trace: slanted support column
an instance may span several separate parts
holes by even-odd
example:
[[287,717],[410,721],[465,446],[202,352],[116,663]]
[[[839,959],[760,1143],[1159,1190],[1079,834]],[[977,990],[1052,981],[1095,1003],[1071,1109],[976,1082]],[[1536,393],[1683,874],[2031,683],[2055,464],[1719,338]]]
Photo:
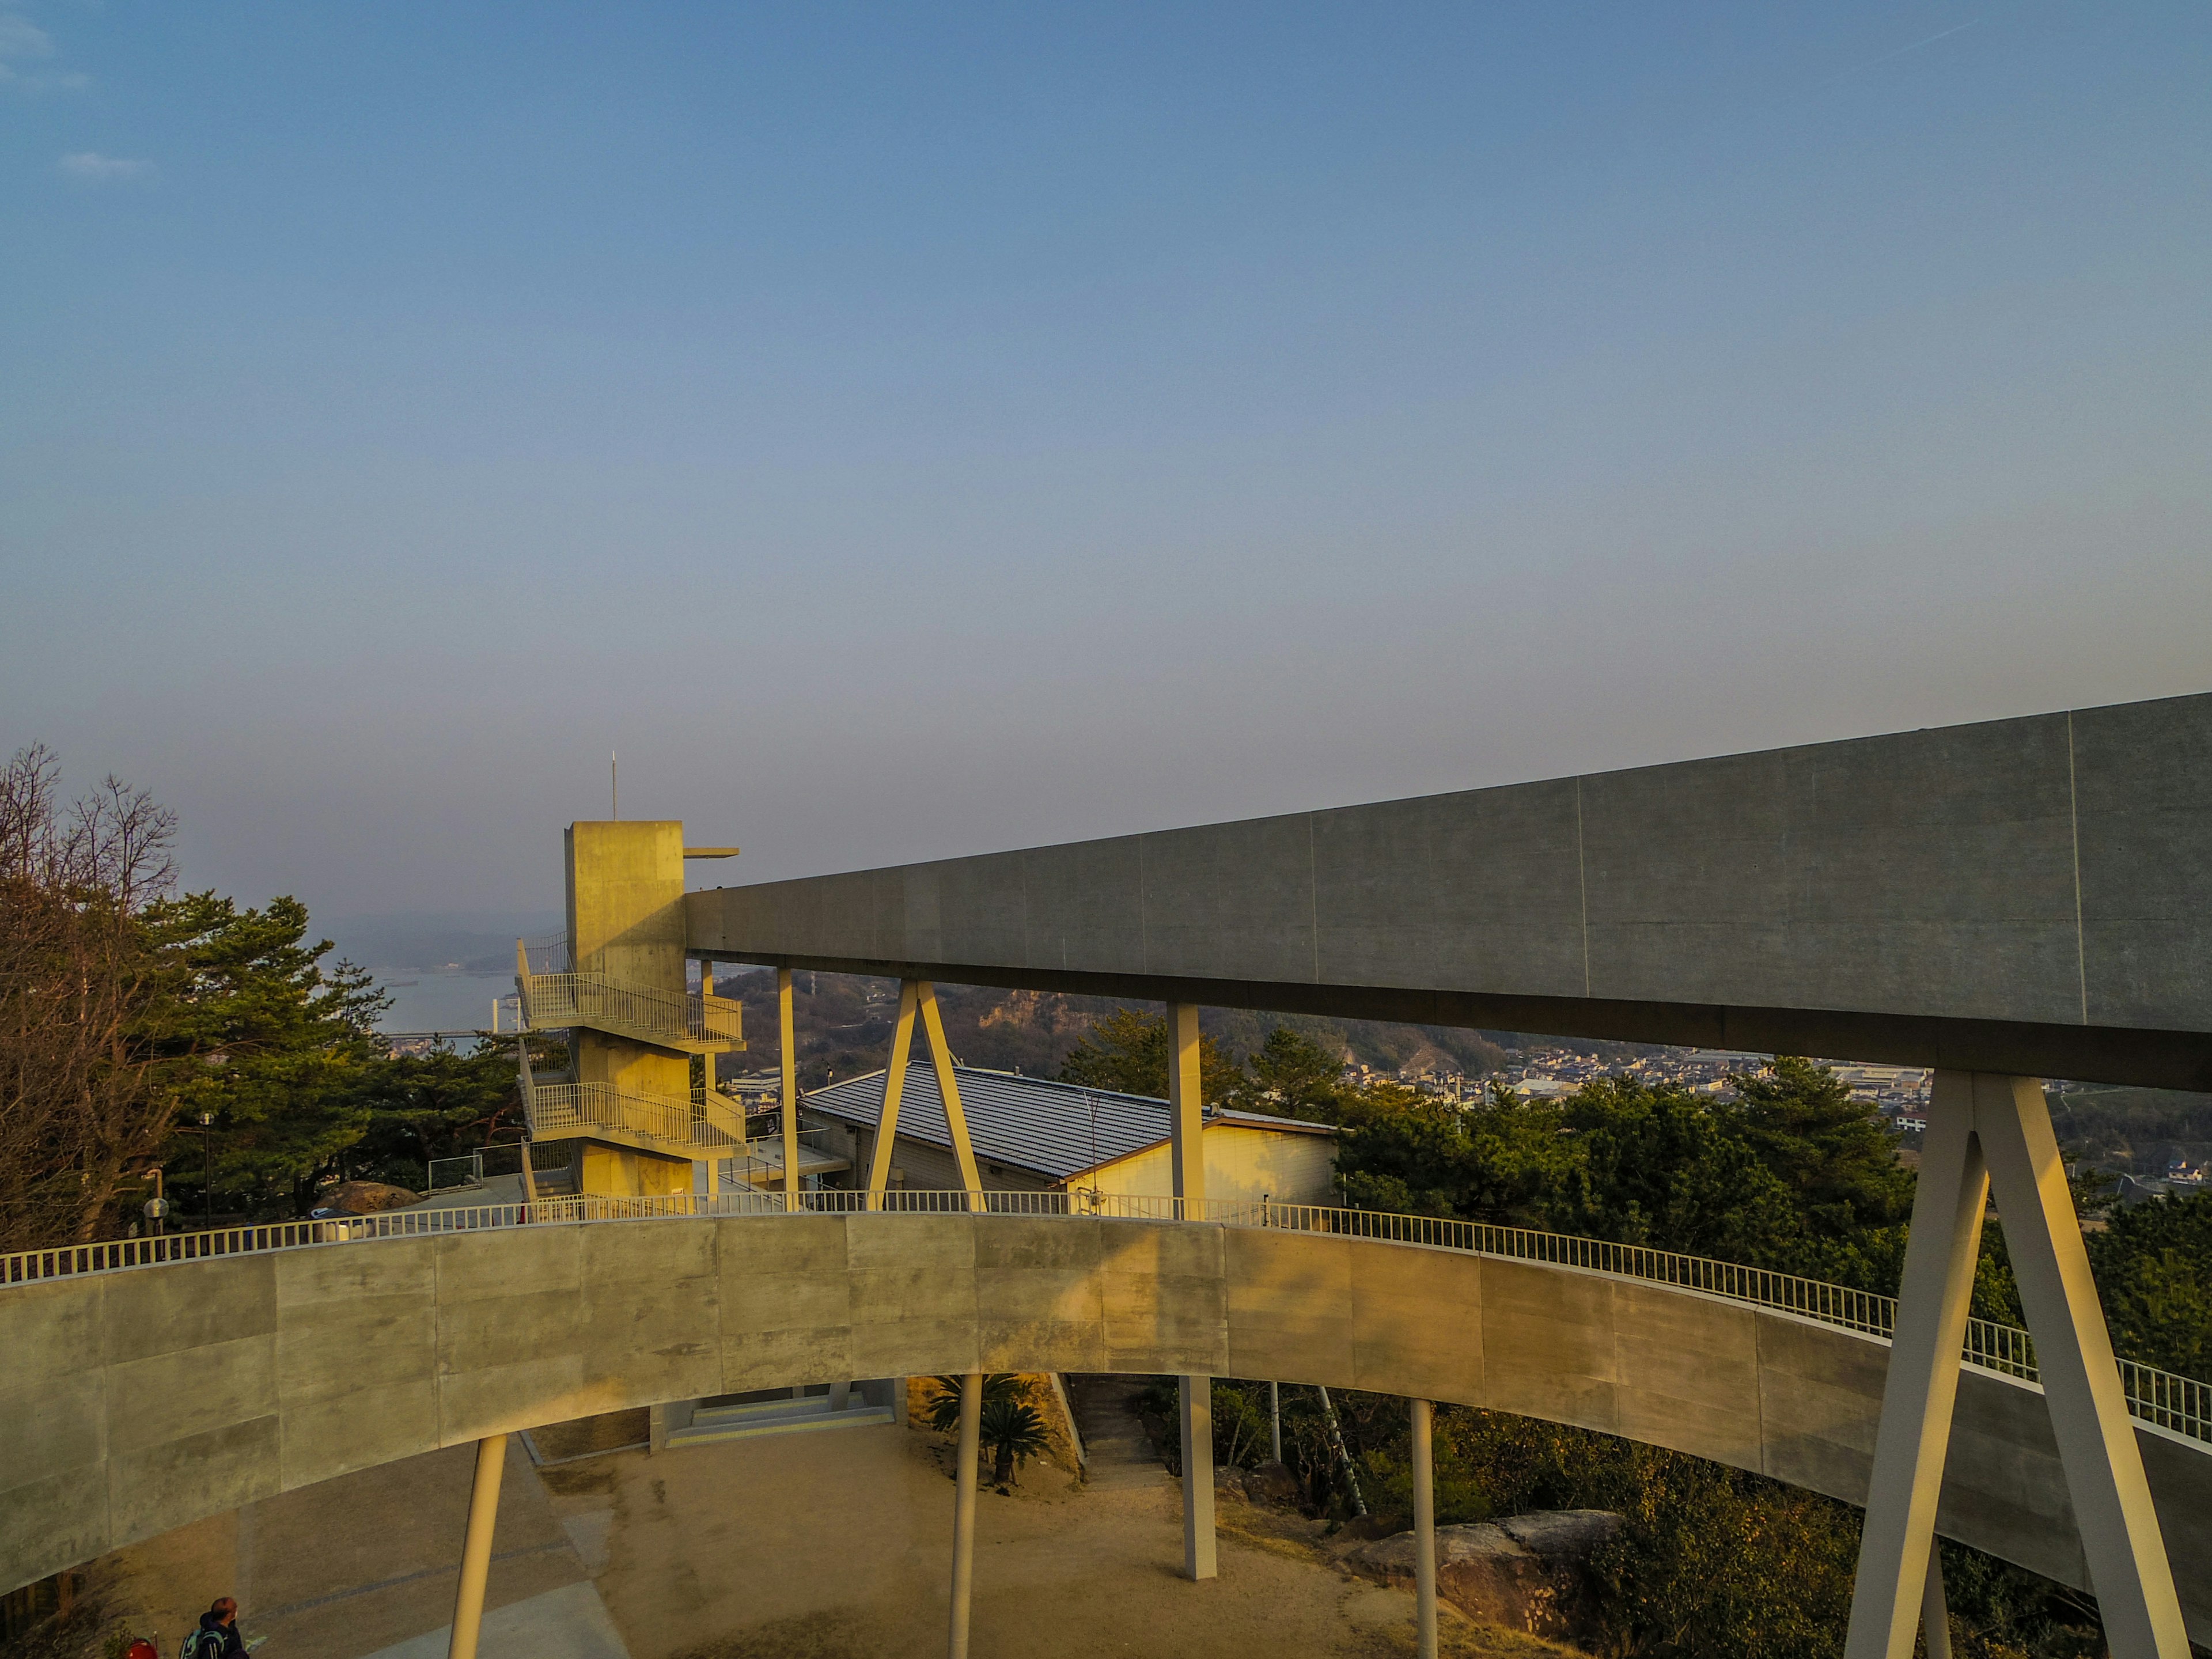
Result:
[[1910,1659],[1928,1596],[1934,1534],[1985,1200],[1994,1187],[2092,1582],[2113,1659],[2185,1659],[2187,1646],[2172,1575],[2039,1082],[2002,1074],[1936,1072],[1869,1495],[1845,1659]]
[[479,1439],[453,1618],[449,1639],[449,1659],[476,1659],[508,1435],[499,1433]]
[[1438,1633],[1432,1442],[1433,1437],[1433,1403],[1421,1398],[1409,1401],[1417,1603],[1417,1653],[1419,1659],[1437,1659]]
[[934,1077],[945,1112],[949,1132],[971,1212],[981,1212],[985,1208],[979,1167],[975,1158],[933,983],[926,981],[917,983],[917,1001],[932,1055]]
[[788,1212],[801,1208],[796,1067],[793,974],[792,969],[781,968],[776,970],[781,1081],[780,1096],[785,1206]]
[[975,1500],[977,1494],[983,1376],[973,1371],[962,1377],[959,1418],[953,1547],[948,1637],[948,1659],[967,1659],[969,1646],[972,1589]]
[[[1206,1191],[1198,1009],[1194,1005],[1170,1004],[1166,1012],[1169,1052],[1171,1170],[1176,1210],[1182,1219],[1197,1220],[1204,1218]],[[1185,1576],[1197,1582],[1218,1576],[1210,1376],[1185,1375],[1177,1379],[1183,1461],[1182,1489],[1184,1517]]]
[[885,1073],[884,1103],[872,1149],[867,1188],[869,1210],[884,1209],[895,1146],[898,1115],[912,1043],[918,1000],[918,981],[904,981],[902,985],[891,1050]]
[[1948,1605],[1941,1565],[1940,1548],[1931,1545],[1923,1597],[1921,1620],[1926,1659],[1953,1659],[1948,1619]]

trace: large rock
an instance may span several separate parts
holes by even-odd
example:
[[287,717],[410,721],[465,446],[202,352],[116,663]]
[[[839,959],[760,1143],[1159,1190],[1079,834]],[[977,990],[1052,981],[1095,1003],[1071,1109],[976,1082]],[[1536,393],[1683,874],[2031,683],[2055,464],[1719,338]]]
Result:
[[[1601,1510],[1568,1510],[1509,1516],[1498,1522],[1460,1524],[1437,1528],[1438,1595],[1473,1617],[1547,1638],[1583,1635],[1590,1588],[1587,1566],[1594,1547],[1619,1533],[1623,1517]],[[1366,1545],[1347,1558],[1355,1566],[1388,1581],[1411,1583],[1415,1573],[1413,1534],[1405,1531]]]
[[1281,1462],[1269,1461],[1242,1474],[1241,1483],[1248,1499],[1255,1504],[1278,1505],[1297,1505],[1304,1495],[1298,1477]]
[[349,1181],[337,1185],[324,1195],[322,1206],[349,1215],[364,1215],[409,1206],[418,1201],[416,1194],[407,1188],[387,1183],[368,1181]]

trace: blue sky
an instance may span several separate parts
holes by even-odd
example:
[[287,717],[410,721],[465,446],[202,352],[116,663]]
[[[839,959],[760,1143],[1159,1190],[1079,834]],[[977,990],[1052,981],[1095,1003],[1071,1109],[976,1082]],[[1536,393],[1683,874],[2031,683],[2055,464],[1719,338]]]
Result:
[[2212,688],[2212,15],[2200,5],[872,8],[0,3],[0,746],[48,740],[80,782],[116,769],[179,807],[192,881],[347,912],[488,909],[557,902],[559,825],[605,811],[607,751],[622,750],[625,816],[674,816],[748,854],[713,879],[757,878]]

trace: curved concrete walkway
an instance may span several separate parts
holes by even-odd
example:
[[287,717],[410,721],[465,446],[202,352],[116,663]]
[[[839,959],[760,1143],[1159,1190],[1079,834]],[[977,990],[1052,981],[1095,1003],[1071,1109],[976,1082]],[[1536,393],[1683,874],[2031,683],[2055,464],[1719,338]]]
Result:
[[[10,1587],[250,1500],[483,1435],[664,1401],[864,1376],[999,1370],[1206,1374],[1340,1386],[1505,1410],[1601,1431],[1745,1468],[1854,1504],[1864,1498],[1888,1352],[1881,1339],[1687,1290],[1577,1269],[1380,1241],[1200,1223],[994,1215],[795,1215],[544,1225],[320,1246],[88,1275],[0,1290],[0,1419],[14,1429],[0,1503],[0,1587]],[[1972,1369],[1963,1377],[1939,1525],[1943,1534],[2080,1589],[2088,1582],[2040,1389]],[[2212,1448],[2140,1423],[2136,1426],[2192,1639],[2212,1642]]]

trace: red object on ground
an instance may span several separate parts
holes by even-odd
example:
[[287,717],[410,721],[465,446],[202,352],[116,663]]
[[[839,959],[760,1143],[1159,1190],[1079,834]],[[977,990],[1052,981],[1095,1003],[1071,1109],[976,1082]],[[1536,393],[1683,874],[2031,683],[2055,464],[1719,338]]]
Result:
[[151,1642],[143,1638],[132,1639],[125,1653],[125,1659],[159,1659],[157,1650]]

